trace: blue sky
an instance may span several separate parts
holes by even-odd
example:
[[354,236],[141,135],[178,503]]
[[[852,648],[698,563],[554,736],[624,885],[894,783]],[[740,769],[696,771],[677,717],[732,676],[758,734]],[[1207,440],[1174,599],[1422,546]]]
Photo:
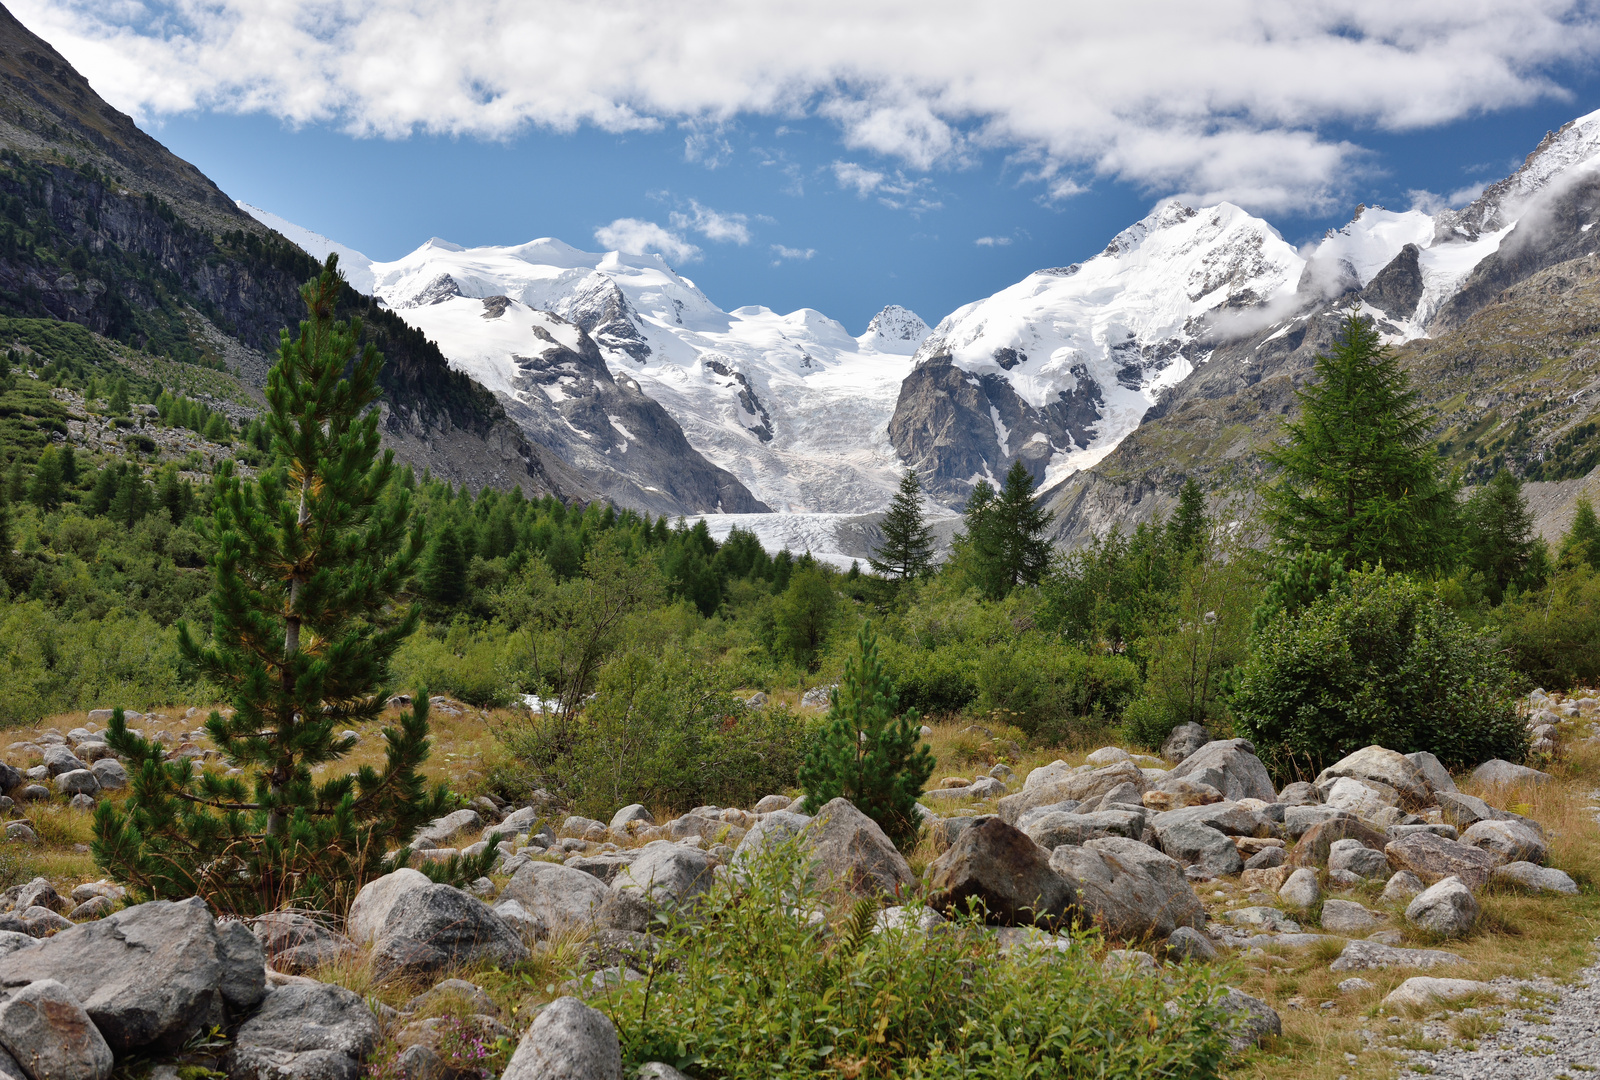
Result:
[[536,25],[517,4],[433,9],[384,0],[333,11],[333,0],[89,3],[84,0],[21,0],[12,10],[77,65],[106,97],[231,194],[384,260],[397,257],[435,235],[471,246],[553,236],[592,250],[607,240],[652,244],[721,306],[817,307],[856,332],[886,303],[908,306],[931,322],[1040,268],[1086,259],[1163,197],[1238,201],[1299,243],[1346,222],[1357,201],[1402,209],[1426,197],[1458,202],[1513,169],[1546,131],[1600,106],[1600,33],[1586,3],[1484,0],[1469,19],[1441,20],[1438,6],[1352,0],[1304,15],[1240,0],[1198,5],[1153,1],[1111,15],[1073,4],[795,3],[750,22],[748,4],[618,1],[609,24],[573,0],[541,4]]

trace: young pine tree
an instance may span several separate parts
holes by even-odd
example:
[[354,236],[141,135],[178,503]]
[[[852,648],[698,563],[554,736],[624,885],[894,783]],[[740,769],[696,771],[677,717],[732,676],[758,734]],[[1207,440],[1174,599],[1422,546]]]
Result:
[[1192,477],[1188,479],[1180,490],[1178,507],[1166,524],[1167,537],[1176,554],[1182,556],[1198,551],[1206,537],[1209,524],[1206,516],[1204,495],[1197,481]]
[[1577,501],[1573,521],[1561,544],[1561,559],[1562,563],[1585,562],[1593,569],[1600,570],[1600,522],[1590,501],[1581,496]]
[[29,500],[42,511],[49,513],[59,508],[64,498],[64,489],[61,464],[58,452],[54,447],[46,447],[37,462],[28,491]]
[[869,623],[863,625],[858,638],[859,655],[848,659],[841,683],[833,693],[827,725],[799,771],[799,781],[806,794],[806,812],[813,814],[830,800],[842,796],[878,824],[892,841],[904,850],[915,843],[921,824],[914,807],[936,764],[929,749],[920,743],[920,716],[913,710],[899,716],[897,692],[877,654],[875,636]]
[[1349,568],[1380,564],[1395,571],[1427,570],[1447,565],[1454,555],[1455,496],[1442,474],[1428,431],[1427,420],[1392,350],[1384,346],[1372,322],[1351,316],[1330,351],[1316,360],[1316,381],[1298,393],[1301,418],[1286,424],[1287,440],[1264,456],[1281,471],[1278,480],[1264,490],[1266,514],[1280,550],[1294,552],[1306,547],[1339,555]]
[[421,574],[422,593],[431,602],[442,607],[454,607],[460,605],[466,597],[468,560],[461,542],[457,522],[446,520],[433,544],[429,546]]
[[1508,470],[1502,470],[1491,482],[1471,497],[1464,508],[1467,566],[1483,575],[1486,594],[1492,604],[1499,604],[1512,586],[1521,588],[1533,583],[1527,580],[1534,553],[1533,520],[1521,491],[1521,481]]
[[[144,895],[167,898],[202,895],[221,911],[250,913],[290,903],[340,911],[366,881],[385,872],[385,850],[408,840],[417,827],[449,806],[443,786],[428,790],[417,770],[429,754],[425,693],[396,726],[385,728],[387,765],[315,781],[314,768],[339,761],[355,744],[339,730],[377,717],[385,705],[389,658],[419,621],[416,608],[397,609],[394,599],[414,567],[420,535],[406,535],[410,504],[404,493],[379,499],[395,469],[390,452],[378,457],[377,379],[383,359],[372,345],[361,346],[360,322],[338,323],[332,317],[341,287],[334,255],[301,292],[310,314],[294,340],[286,330],[266,387],[268,419],[281,466],[244,482],[226,464],[218,471],[211,534],[215,544],[212,640],[205,644],[180,622],[179,643],[184,660],[230,695],[233,712],[212,712],[205,728],[226,760],[244,771],[244,778],[196,772],[188,760],[166,762],[161,747],[129,732],[119,709],[108,726],[107,743],[129,763],[132,790],[124,809],[105,801],[96,809],[94,854],[99,867]],[[468,860],[445,873],[481,873],[485,860]]]
[[931,566],[934,546],[932,529],[926,523],[920,500],[920,483],[915,470],[908,470],[880,526],[884,536],[884,542],[869,559],[870,567],[879,574],[903,581],[926,575]]

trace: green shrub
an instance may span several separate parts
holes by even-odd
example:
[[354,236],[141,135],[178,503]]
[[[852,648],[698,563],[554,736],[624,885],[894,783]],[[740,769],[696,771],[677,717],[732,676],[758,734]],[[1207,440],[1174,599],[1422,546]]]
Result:
[[1081,731],[1102,727],[1118,718],[1139,689],[1139,676],[1134,664],[1122,656],[1091,656],[1048,640],[1041,635],[1032,635],[1013,644],[993,646],[978,659],[976,709],[982,713],[1001,711],[1033,741],[1063,742]]
[[1226,1054],[1231,1023],[1217,1003],[1224,990],[1217,970],[1200,964],[1169,967],[1157,979],[1128,968],[1105,969],[1094,937],[1074,937],[1068,950],[1005,948],[994,934],[965,920],[946,932],[924,934],[910,929],[872,933],[877,905],[865,900],[832,925],[807,919],[824,904],[793,846],[786,844],[743,869],[739,883],[719,882],[689,921],[660,930],[661,950],[649,979],[629,982],[593,1004],[609,1012],[619,1032],[626,1076],[648,1061],[666,1061],[694,1076],[732,1080],[803,1080],[844,1076],[976,1080],[1086,1075],[1109,1080],[1172,1076],[1201,1080],[1219,1075]]
[[433,693],[443,694],[480,707],[507,706],[520,699],[521,686],[526,677],[522,667],[528,649],[526,632],[508,632],[502,624],[492,623],[476,629],[460,617],[449,627],[424,627],[405,640],[395,654],[391,667],[396,686],[426,687]]
[[883,648],[885,664],[896,684],[902,705],[926,714],[947,714],[960,712],[972,704],[978,694],[978,668],[980,656],[969,645],[953,644],[929,650],[886,641]]
[[1317,599],[1297,616],[1280,615],[1257,636],[1254,654],[1244,667],[1231,705],[1242,733],[1282,775],[1298,767],[1315,771],[1364,746],[1376,744],[1404,753],[1430,751],[1449,767],[1463,767],[1494,757],[1520,761],[1526,751],[1528,734],[1515,713],[1512,673],[1488,636],[1469,629],[1424,586],[1408,578],[1379,571],[1352,575],[1350,592]]
[[1593,685],[1600,680],[1600,576],[1586,564],[1580,564],[1565,569],[1541,591],[1524,594],[1506,602],[1495,615],[1500,627],[1500,641],[1514,667],[1528,682],[1545,687],[1566,689],[1576,685]]
[[580,814],[607,819],[619,807],[636,801],[680,813],[699,805],[749,805],[765,795],[793,787],[807,735],[805,726],[785,707],[748,710],[713,669],[673,653],[665,657],[629,650],[602,668],[593,700],[576,716],[536,714],[504,725],[497,733],[514,764],[496,771],[492,782],[516,796],[541,786]]

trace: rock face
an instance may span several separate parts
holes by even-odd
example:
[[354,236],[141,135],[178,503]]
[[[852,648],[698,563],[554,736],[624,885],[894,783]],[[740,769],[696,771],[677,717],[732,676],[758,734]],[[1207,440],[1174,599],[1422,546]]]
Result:
[[361,1061],[378,1045],[378,1021],[361,998],[345,988],[328,983],[295,983],[274,988],[262,1003],[259,1011],[241,1026],[228,1055],[228,1076],[233,1080],[354,1080],[361,1076]]
[[1165,790],[1182,778],[1210,786],[1221,792],[1226,799],[1236,801],[1249,798],[1259,799],[1269,803],[1274,801],[1276,792],[1266,768],[1254,754],[1254,745],[1243,739],[1211,741],[1179,762],[1156,786]]
[[407,892],[394,903],[374,947],[372,959],[374,970],[382,976],[428,974],[471,961],[486,959],[507,966],[527,957],[528,951],[516,931],[474,896],[448,885],[434,884]]
[[1065,846],[1055,849],[1050,858],[1049,868],[1076,884],[1081,909],[1090,920],[1103,927],[1108,935],[1130,942],[1168,936],[1180,927],[1203,928],[1206,914],[1178,862],[1135,840],[1118,837],[1091,840],[1081,847]]
[[61,983],[46,978],[23,987],[0,1004],[0,1043],[16,1063],[28,1063],[21,1071],[30,1080],[107,1080],[114,1064],[112,1051],[86,1012]]
[[67,929],[35,945],[0,957],[0,987],[18,987],[49,978],[59,981],[86,1012],[112,1049],[118,1053],[149,1046],[172,1049],[207,1024],[225,1022],[230,1013],[237,1015],[260,1001],[265,991],[265,964],[261,946],[242,923],[217,924],[203,900],[195,898],[180,902],[156,901],[121,910],[106,918]]
[[1476,922],[1479,912],[1479,905],[1466,885],[1454,877],[1447,877],[1433,885],[1414,898],[1405,913],[1406,920],[1416,928],[1447,938],[1465,936]]
[[1384,850],[1390,866],[1396,870],[1410,870],[1426,883],[1437,882],[1448,877],[1458,878],[1468,889],[1477,889],[1486,884],[1492,871],[1502,860],[1473,846],[1425,832],[1410,835],[1389,843]]
[[621,1051],[614,1025],[606,1016],[573,997],[562,997],[542,1009],[520,1041],[500,1080],[622,1080]]
[[906,895],[915,887],[916,880],[907,862],[877,824],[841,796],[824,805],[804,831],[802,840],[824,883],[860,895],[883,894]]
[[948,915],[966,912],[974,901],[981,903],[989,923],[1007,926],[1035,925],[1054,930],[1070,921],[1077,897],[1070,881],[1053,871],[1049,855],[1024,833],[993,816],[981,824],[966,830],[950,848],[929,866],[925,876],[930,905]]

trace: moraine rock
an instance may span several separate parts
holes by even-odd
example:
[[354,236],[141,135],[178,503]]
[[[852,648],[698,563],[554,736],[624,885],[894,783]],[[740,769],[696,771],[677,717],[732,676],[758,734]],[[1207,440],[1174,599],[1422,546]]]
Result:
[[[1125,784],[1132,785],[1140,794],[1147,789],[1147,782],[1141,770],[1131,762],[1124,761],[1086,773],[1067,770],[1063,762],[1034,771],[1025,781],[1023,791],[1000,799],[998,805],[999,816],[1009,824],[1015,824],[1025,812],[1038,807],[1070,800],[1084,803],[1101,797]],[[1046,775],[1037,780],[1043,770]]]
[[403,893],[395,902],[373,947],[372,962],[374,971],[381,977],[429,974],[471,962],[490,961],[505,967],[526,958],[529,952],[516,931],[478,899],[449,885],[432,884]]
[[1233,1032],[1230,1036],[1230,1047],[1237,1054],[1271,1036],[1282,1036],[1282,1023],[1278,1013],[1265,1003],[1236,989],[1228,988],[1222,1007],[1232,1016]]
[[1504,866],[1498,867],[1491,873],[1491,881],[1498,884],[1514,886],[1536,892],[1550,892],[1575,896],[1579,890],[1572,878],[1561,870],[1537,865],[1531,862],[1512,862]]
[[1265,767],[1255,755],[1253,744],[1243,739],[1213,741],[1206,744],[1175,766],[1157,786],[1164,789],[1175,788],[1177,781],[1187,778],[1194,782],[1208,785],[1218,790],[1229,800],[1253,798],[1271,803],[1277,795]]
[[0,985],[11,989],[44,979],[58,980],[84,1009],[114,1051],[123,1052],[153,1045],[170,1051],[207,1025],[220,1023],[254,1006],[265,994],[265,965],[261,947],[242,922],[217,923],[202,899],[194,898],[180,902],[156,901],[121,910],[103,919],[69,928],[32,946],[0,956]]
[[1549,774],[1499,759],[1494,759],[1478,766],[1472,773],[1472,778],[1476,783],[1487,786],[1500,787],[1523,785],[1540,785],[1550,782],[1552,778]]
[[307,980],[272,988],[258,1011],[239,1028],[228,1056],[229,1080],[359,1080],[362,1061],[373,1052],[380,1037],[378,1022],[362,997],[340,986]]
[[765,814],[786,809],[792,800],[786,796],[778,795],[767,795],[757,802],[752,809],[755,814]]
[[1186,961],[1209,962],[1217,957],[1216,947],[1204,934],[1188,926],[1183,926],[1175,929],[1163,944],[1161,950],[1163,957],[1170,962],[1178,963]]
[[775,811],[768,811],[759,821],[755,823],[737,845],[730,865],[737,869],[772,848],[794,841],[813,819],[806,815],[789,810],[780,809]]
[[289,974],[299,974],[310,971],[322,965],[355,958],[357,951],[354,943],[347,937],[300,913],[279,911],[258,916],[250,922],[250,929],[262,946],[268,962],[277,971]]
[[1380,897],[1383,902],[1390,903],[1408,902],[1412,898],[1426,889],[1426,883],[1414,873],[1408,870],[1401,870],[1390,877]]
[[641,804],[636,803],[623,807],[614,814],[608,826],[609,831],[618,832],[625,831],[630,824],[635,823],[642,825],[652,825],[657,824],[648,810]]
[[92,796],[100,791],[100,786],[95,773],[86,768],[61,773],[55,777],[54,782],[57,793],[69,796]]
[[20,988],[0,1004],[0,1044],[15,1062],[27,1062],[24,1074],[32,1080],[108,1080],[114,1063],[112,1050],[85,1010],[62,983],[46,977]]
[[1352,940],[1346,944],[1339,956],[1330,966],[1330,970],[1335,972],[1376,970],[1394,967],[1407,967],[1424,969],[1465,964],[1466,960],[1458,955],[1442,950],[1398,948],[1376,940]]
[[1457,787],[1449,773],[1434,754],[1424,751],[1404,755],[1415,767],[1429,786],[1436,798],[1439,793],[1453,793],[1457,791]]
[[92,763],[90,770],[101,788],[107,790],[120,790],[126,787],[128,782],[127,772],[122,764],[114,758],[103,758]]
[[645,845],[610,884],[612,899],[635,902],[645,912],[644,925],[621,926],[611,921],[618,929],[644,930],[654,913],[660,911],[685,911],[711,888],[713,861],[705,851],[660,839]]
[[1531,824],[1519,821],[1481,821],[1469,827],[1461,837],[1461,841],[1497,856],[1503,862],[1528,862],[1543,864],[1549,856],[1548,844],[1538,829]]
[[1295,870],[1278,890],[1278,898],[1288,906],[1308,911],[1315,906],[1322,894],[1315,870],[1308,867],[1303,867]]
[[1476,922],[1479,912],[1479,905],[1466,885],[1458,878],[1446,877],[1415,897],[1406,909],[1405,918],[1415,928],[1447,938],[1465,936]]
[[1345,777],[1333,779],[1324,793],[1324,805],[1329,808],[1343,810],[1361,819],[1378,820],[1385,810],[1398,807],[1401,801],[1400,793],[1389,786],[1374,781]]
[[[1185,778],[1181,778],[1166,787],[1157,787],[1143,793],[1141,801],[1145,806],[1158,813],[1192,806],[1223,802],[1223,794],[1212,786]],[[1165,776],[1158,783],[1166,783]]]
[[515,901],[526,915],[521,921],[532,920],[536,933],[541,926],[544,936],[594,927],[609,896],[609,889],[598,878],[581,870],[547,862],[532,862],[517,871],[498,898],[500,906]]
[[500,1080],[622,1080],[622,1063],[620,1046],[614,1025],[608,1017],[573,997],[562,997],[542,1008],[522,1038]]
[[1122,836],[1137,840],[1142,835],[1146,821],[1145,814],[1128,810],[1109,810],[1086,814],[1035,810],[1024,815],[1016,825],[1034,842],[1048,851],[1065,844],[1080,845],[1091,839],[1107,836]]
[[410,845],[413,850],[431,849],[445,847],[447,841],[461,832],[476,828],[481,829],[483,823],[482,818],[476,810],[463,808],[434,820],[419,830],[413,838]]
[[1289,784],[1279,794],[1276,801],[1286,806],[1304,806],[1317,805],[1321,803],[1321,797],[1315,786],[1308,782],[1300,781]]
[[1159,819],[1168,815],[1157,815],[1157,823],[1152,823],[1161,851],[1202,876],[1213,877],[1235,874],[1243,870],[1243,861],[1233,840],[1225,834],[1201,822],[1183,818],[1159,824]]
[[1322,929],[1343,934],[1360,934],[1379,929],[1384,920],[1358,903],[1336,899],[1329,899],[1324,902],[1321,914]]
[[1320,792],[1336,778],[1347,778],[1375,782],[1395,793],[1397,801],[1388,805],[1401,805],[1410,810],[1422,809],[1433,804],[1433,787],[1416,764],[1403,755],[1375,744],[1357,751],[1324,770],[1314,781]]
[[1262,822],[1254,813],[1232,800],[1214,803],[1193,805],[1156,814],[1151,819],[1150,823],[1159,838],[1163,831],[1185,823],[1201,824],[1229,836],[1240,837],[1257,837],[1262,831]]
[[899,896],[908,894],[915,888],[916,879],[905,859],[874,821],[841,796],[824,805],[803,832],[801,839],[824,884],[860,895],[885,894]]
[[1186,878],[1182,866],[1175,860],[1133,839],[1109,837],[1091,840],[1081,847],[1065,846],[1057,848],[1050,857],[1050,869],[1075,883],[1080,906],[1088,918],[1115,938],[1134,941],[1168,936],[1181,927],[1204,928],[1205,910]]
[[43,748],[43,761],[49,776],[55,777],[68,772],[86,770],[88,765],[77,757],[72,751],[63,745],[51,745]]
[[1383,1005],[1392,1009],[1405,1007],[1426,1008],[1441,1003],[1479,995],[1493,995],[1497,992],[1491,984],[1477,981],[1418,976],[1408,979],[1383,999]]
[[1468,889],[1478,889],[1487,883],[1490,873],[1502,860],[1471,845],[1449,840],[1431,833],[1416,833],[1387,844],[1384,849],[1389,865],[1396,870],[1410,870],[1426,883],[1433,883],[1449,877],[1458,878]]
[[953,846],[929,865],[924,878],[930,905],[948,916],[965,913],[972,902],[980,902],[988,923],[1004,926],[1037,925],[1053,931],[1069,922],[1076,904],[1076,891],[1069,880],[1052,870],[1050,855],[1023,832],[993,816],[981,824],[965,830]]
[[370,944],[379,936],[395,903],[408,892],[431,885],[431,879],[417,870],[407,867],[372,880],[359,891],[347,914],[346,929],[348,936],[358,944]]
[[1180,763],[1206,745],[1211,740],[1208,731],[1201,725],[1193,723],[1186,723],[1176,726],[1162,744],[1159,754],[1166,761],[1175,764]]
[[1334,841],[1328,848],[1327,866],[1330,874],[1342,871],[1363,879],[1369,879],[1387,876],[1389,869],[1387,858],[1381,850],[1368,846],[1357,839],[1348,838]]

